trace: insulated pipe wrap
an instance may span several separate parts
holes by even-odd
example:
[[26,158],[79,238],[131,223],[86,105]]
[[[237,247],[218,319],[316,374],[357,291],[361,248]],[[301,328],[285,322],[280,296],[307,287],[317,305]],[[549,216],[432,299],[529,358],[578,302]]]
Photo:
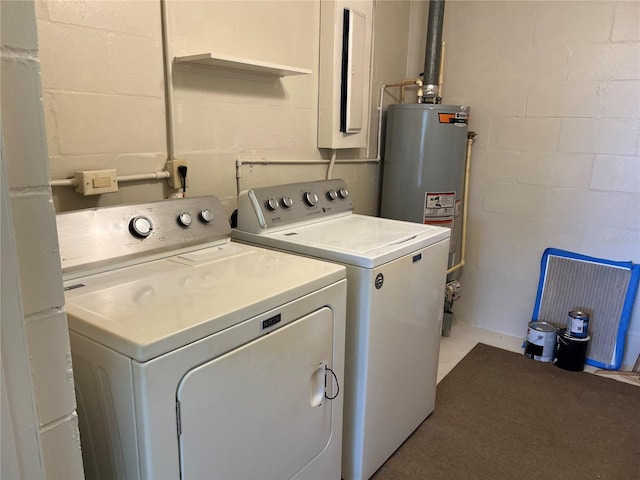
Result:
[[427,40],[425,57],[424,78],[424,85],[433,85],[437,86],[439,81],[439,72],[441,60],[441,53],[442,35],[444,16],[445,0],[430,0],[428,20]]

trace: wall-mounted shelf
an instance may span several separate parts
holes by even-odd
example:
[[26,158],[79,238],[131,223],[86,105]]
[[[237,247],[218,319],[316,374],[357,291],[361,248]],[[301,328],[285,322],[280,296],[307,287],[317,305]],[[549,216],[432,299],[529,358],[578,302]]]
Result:
[[214,68],[219,68],[232,71],[247,72],[260,75],[269,76],[277,76],[279,77],[297,75],[307,75],[313,72],[307,69],[247,59],[243,59],[222,55],[210,53],[204,53],[195,55],[175,57],[174,62],[182,64],[193,64],[206,66]]

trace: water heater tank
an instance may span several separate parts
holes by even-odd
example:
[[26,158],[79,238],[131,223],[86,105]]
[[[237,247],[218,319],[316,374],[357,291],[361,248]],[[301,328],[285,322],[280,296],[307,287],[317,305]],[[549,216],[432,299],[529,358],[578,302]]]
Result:
[[395,104],[389,106],[387,116],[387,129],[383,168],[383,180],[381,210],[382,217],[448,227],[452,229],[449,262],[449,268],[460,260],[461,250],[462,209],[466,147],[470,106],[432,104]]

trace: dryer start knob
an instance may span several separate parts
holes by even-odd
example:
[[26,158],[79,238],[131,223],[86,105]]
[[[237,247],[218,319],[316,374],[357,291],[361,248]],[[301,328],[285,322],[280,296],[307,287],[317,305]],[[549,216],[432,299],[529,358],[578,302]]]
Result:
[[305,202],[308,206],[315,206],[318,202],[318,196],[313,192],[306,192],[303,197]]
[[136,216],[130,221],[129,225],[129,229],[131,233],[135,236],[139,238],[146,238],[152,233],[153,229],[153,225],[151,221],[148,217],[144,216]]

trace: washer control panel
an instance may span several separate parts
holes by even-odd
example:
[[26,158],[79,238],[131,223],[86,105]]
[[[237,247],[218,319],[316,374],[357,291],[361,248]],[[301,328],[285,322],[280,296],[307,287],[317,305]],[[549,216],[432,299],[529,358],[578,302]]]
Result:
[[61,213],[56,216],[63,273],[120,261],[129,260],[139,256],[149,255],[230,238],[230,226],[225,212],[218,198],[214,196],[204,196],[182,199],[172,199],[149,203],[98,208]]
[[334,215],[351,213],[353,209],[353,203],[346,183],[341,179],[279,185],[257,188],[241,192],[238,201],[238,229],[255,233],[271,228],[284,226]]

